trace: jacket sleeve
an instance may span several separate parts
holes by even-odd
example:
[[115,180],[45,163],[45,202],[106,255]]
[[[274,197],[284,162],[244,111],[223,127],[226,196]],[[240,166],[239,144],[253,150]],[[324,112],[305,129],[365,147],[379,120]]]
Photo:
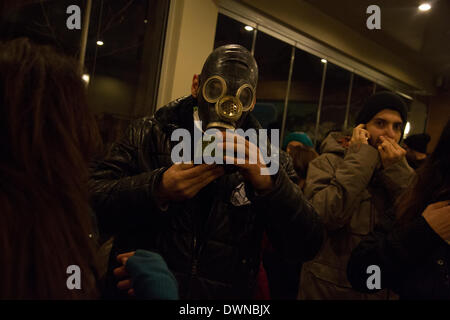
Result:
[[380,171],[379,176],[389,194],[392,195],[394,201],[407,189],[415,176],[415,172],[408,164],[406,158],[401,159],[403,160],[397,162],[389,167]]
[[142,119],[140,119],[130,125],[125,135],[119,142],[115,143],[106,159],[94,165],[93,173],[89,182],[89,186],[92,205],[96,213],[100,229],[104,232],[110,233],[114,233],[118,226],[135,222],[143,212],[155,212],[159,211],[155,196],[155,191],[158,186],[164,172],[167,168],[159,168],[155,170],[148,168],[145,170],[140,168],[138,164],[139,158],[138,152],[142,147],[144,141],[152,125],[147,123]]
[[367,272],[367,268],[372,265],[380,267],[381,289],[391,289],[396,293],[401,294],[402,290],[403,277],[412,266],[420,264],[434,249],[443,244],[443,240],[435,233],[422,216],[420,216],[405,226],[394,227],[394,222],[392,218],[379,225],[375,228],[374,232],[361,241],[357,247],[353,250],[347,266],[347,277],[353,288],[358,291],[365,293],[373,293],[379,291],[379,289],[369,289],[367,285],[367,280],[373,272]]
[[288,261],[294,263],[311,260],[318,252],[322,244],[324,235],[324,229],[319,217],[314,209],[305,198],[300,188],[292,181],[296,181],[297,177],[292,165],[292,161],[289,156],[285,156],[286,165],[280,167],[278,173],[273,177],[274,187],[269,193],[261,196],[257,196],[253,201],[259,214],[265,214],[266,222],[266,231],[271,243],[278,252]]
[[332,230],[338,229],[349,223],[352,217],[353,207],[357,198],[367,187],[370,181],[376,166],[379,162],[378,154],[377,150],[368,145],[363,144],[350,147],[343,160],[340,165],[336,167],[336,159],[337,155],[331,154],[323,154],[312,161],[309,165],[305,187],[305,194],[321,217],[327,229]]

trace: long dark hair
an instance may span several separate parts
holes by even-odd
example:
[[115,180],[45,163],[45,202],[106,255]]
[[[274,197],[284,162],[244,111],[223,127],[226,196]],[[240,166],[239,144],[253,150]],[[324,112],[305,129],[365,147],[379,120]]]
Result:
[[[38,45],[25,38],[0,43],[0,237],[0,299],[49,299],[92,298],[97,296],[96,279],[95,245],[92,236],[94,232],[86,185],[88,180],[88,160],[99,145],[99,135],[94,118],[88,111],[85,88],[74,61],[56,52],[49,46]],[[66,272],[69,265],[79,265],[81,272],[81,290],[69,290],[65,284],[69,276]]]
[[418,169],[416,177],[410,189],[404,193],[397,203],[397,223],[402,224],[409,221],[422,213],[429,204],[440,201],[450,200],[450,119],[449,119],[432,154],[428,157],[423,166]]

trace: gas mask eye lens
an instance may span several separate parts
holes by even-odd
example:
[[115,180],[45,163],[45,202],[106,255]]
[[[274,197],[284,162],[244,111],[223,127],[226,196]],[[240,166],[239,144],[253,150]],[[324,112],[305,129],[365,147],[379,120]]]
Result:
[[225,81],[221,78],[217,76],[213,76],[207,80],[203,88],[203,95],[206,101],[213,103],[220,99],[222,97],[226,90],[226,85]]
[[240,101],[242,104],[243,110],[246,111],[251,107],[253,101],[254,93],[253,95],[253,90],[249,85],[245,85],[241,87],[240,87],[237,93],[237,97]]

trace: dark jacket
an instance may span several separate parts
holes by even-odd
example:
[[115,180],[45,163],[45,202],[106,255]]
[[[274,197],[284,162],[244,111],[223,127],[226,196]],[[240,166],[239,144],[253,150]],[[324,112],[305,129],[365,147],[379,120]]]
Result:
[[372,273],[367,273],[367,268],[373,264],[380,268],[381,289],[389,288],[399,295],[400,299],[450,299],[450,281],[449,277],[450,267],[450,245],[437,235],[421,215],[405,226],[394,226],[394,219],[387,216],[385,222],[381,224],[353,250],[347,266],[347,276],[354,289],[367,293],[373,293],[379,291],[375,289],[370,290],[367,285],[367,280]]
[[313,260],[303,264],[300,283],[299,298],[307,300],[338,299],[389,299],[388,291],[380,292],[376,295],[365,295],[353,290],[346,276],[346,268],[349,257],[352,251],[364,236],[368,235],[379,221],[380,216],[391,207],[400,193],[407,188],[414,172],[408,165],[405,159],[385,169],[381,168],[381,162],[378,150],[368,144],[354,145],[348,148],[344,147],[345,136],[338,132],[332,132],[324,141],[321,146],[321,155],[309,163],[306,183],[304,189],[305,195],[311,202],[321,217],[327,230],[324,244],[317,255]]
[[[164,171],[172,165],[171,150],[179,142],[171,142],[171,133],[177,128],[184,128],[193,133],[193,107],[196,101],[190,96],[175,101],[157,111],[154,117],[140,119],[130,126],[125,137],[113,147],[109,157],[97,165],[90,182],[93,204],[96,211],[101,231],[112,233],[115,238],[110,260],[113,268],[114,256],[118,253],[138,248],[151,250],[160,253],[178,280],[180,299],[248,298],[252,296],[260,261],[261,238],[265,229],[273,245],[290,261],[305,261],[313,258],[322,244],[323,228],[318,216],[295,183],[296,175],[289,157],[284,152],[280,152],[280,170],[273,177],[274,189],[263,196],[255,194],[250,184],[245,183],[239,172],[224,175],[204,188],[192,199],[179,203],[172,203],[165,212],[156,203],[156,193]],[[250,115],[243,128],[260,128],[258,122]]]

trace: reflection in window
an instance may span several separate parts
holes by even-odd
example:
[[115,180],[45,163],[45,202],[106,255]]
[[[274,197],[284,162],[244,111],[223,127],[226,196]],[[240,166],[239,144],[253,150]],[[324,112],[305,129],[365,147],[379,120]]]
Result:
[[[119,137],[129,121],[136,118],[152,114],[156,104],[157,92],[162,54],[158,48],[162,45],[166,18],[168,13],[168,3],[145,0],[132,1],[124,0],[115,1],[97,1],[93,2],[87,45],[85,64],[85,72],[90,75],[88,95],[90,105],[98,120],[106,147],[118,137]],[[100,46],[98,41],[103,42]]]
[[258,32],[255,48],[255,59],[257,62],[259,70],[259,79],[256,94],[256,105],[253,114],[260,122],[263,128],[272,129],[276,128],[281,130],[282,119],[286,94],[289,72],[292,48],[290,45],[272,37],[262,32]]
[[316,120],[323,69],[323,65],[319,58],[297,48],[295,54],[294,66],[291,83],[290,95],[289,98],[284,137],[290,133],[296,131],[304,131],[313,141],[315,130]]
[[67,7],[71,5],[78,5],[83,13],[84,12],[85,1],[77,0],[51,0],[49,1],[11,1],[5,2],[4,12],[0,10],[0,38],[5,39],[10,39],[18,37],[27,37],[35,42],[43,44],[49,44],[57,48],[70,56],[76,57],[79,53],[81,34],[81,30],[69,30],[66,26],[66,21],[69,15],[66,12]]
[[[159,19],[158,14],[165,11],[162,5],[158,6],[147,0],[131,1],[120,0],[116,1],[93,1],[91,20],[89,31],[86,61],[87,72],[92,75],[89,88],[89,97],[95,112],[114,114],[120,117],[132,118],[149,114],[156,101],[145,101],[145,95],[154,96],[153,92],[144,93],[142,88],[149,88],[152,92],[156,87],[156,78],[159,73],[159,64],[161,57],[155,55],[162,36],[154,34],[156,30],[162,30],[163,19]],[[102,45],[98,45],[98,41],[102,41]],[[144,39],[150,43],[145,43]]]
[[[168,2],[140,0],[131,1],[127,0],[107,1],[93,1],[90,19],[83,80],[88,81],[88,92],[89,104],[99,123],[105,145],[109,145],[120,133],[129,119],[150,114],[156,104],[157,86],[162,55],[160,48],[168,12]],[[81,23],[84,27],[85,1],[77,0],[48,0],[46,1],[23,1],[8,5],[5,12],[1,12],[0,38],[9,38],[25,36],[36,42],[50,44],[77,59],[81,51],[80,44],[82,30],[69,30],[66,26],[66,21],[69,15],[65,12],[69,5],[79,5],[82,15]],[[98,40],[104,41],[102,46],[97,45]]]
[[317,139],[319,142],[326,138],[327,133],[331,131],[341,131],[345,120],[348,92],[350,83],[351,73],[348,71],[334,64],[327,62],[327,67],[325,84],[320,119],[318,135]]
[[219,14],[217,24],[215,38],[214,48],[227,44],[238,44],[243,46],[251,51],[252,47],[253,37],[255,30],[247,30],[245,25],[222,14]]

